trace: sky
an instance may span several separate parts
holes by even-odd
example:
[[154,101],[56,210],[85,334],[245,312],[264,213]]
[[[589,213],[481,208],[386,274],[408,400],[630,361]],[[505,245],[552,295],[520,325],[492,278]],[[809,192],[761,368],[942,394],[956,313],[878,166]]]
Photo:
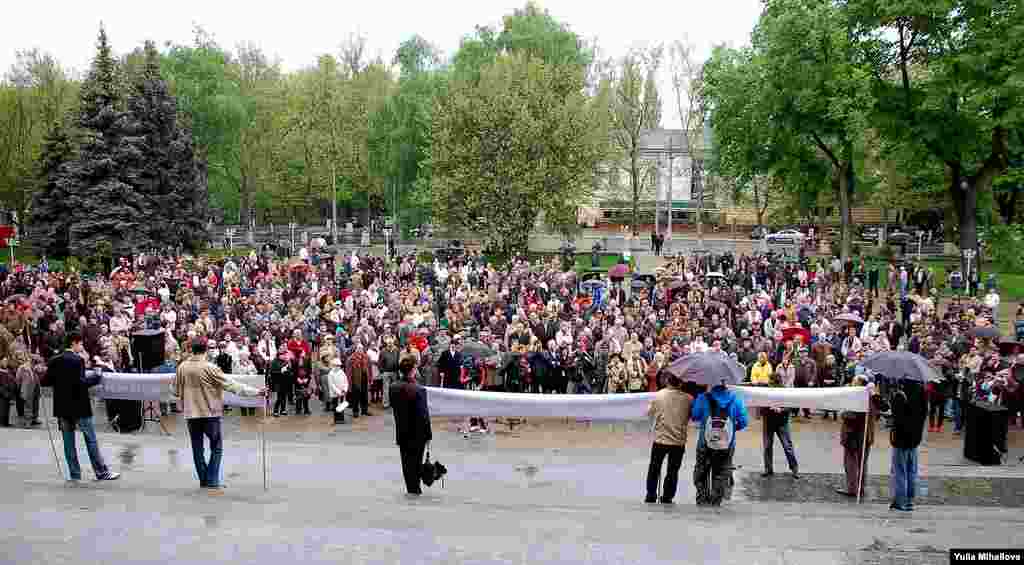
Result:
[[[104,23],[115,53],[129,52],[150,38],[162,46],[164,42],[191,43],[195,26],[200,25],[226,48],[249,41],[279,60],[286,71],[312,65],[320,54],[336,54],[342,41],[354,33],[367,37],[367,54],[389,61],[401,41],[417,33],[442,49],[447,57],[456,51],[462,37],[473,32],[475,25],[500,25],[503,16],[526,4],[526,0],[476,0],[417,2],[334,0],[243,1],[233,0],[180,0],[167,4],[117,0],[86,2],[79,0],[55,0],[17,3],[5,8],[6,25],[0,36],[0,68],[4,73],[14,63],[16,50],[38,48],[53,55],[65,66],[83,72],[89,67],[100,22]],[[745,45],[760,12],[760,0],[718,0],[711,2],[668,0],[636,0],[604,4],[585,0],[539,0],[538,4],[585,39],[596,38],[604,56],[620,57],[633,47],[685,39],[703,60],[716,44]],[[665,127],[679,124],[673,103],[663,111]],[[663,99],[671,98],[666,71],[659,85]]]

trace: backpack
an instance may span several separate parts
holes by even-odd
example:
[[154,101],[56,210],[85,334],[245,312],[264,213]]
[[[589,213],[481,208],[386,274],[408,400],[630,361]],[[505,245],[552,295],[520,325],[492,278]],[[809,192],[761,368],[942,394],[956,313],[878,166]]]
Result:
[[468,354],[463,356],[462,362],[460,379],[463,384],[467,384],[471,381],[475,382],[479,382],[479,367],[474,357]]
[[705,420],[703,431],[704,441],[708,449],[719,451],[724,451],[730,448],[735,430],[733,420],[729,415],[728,406],[719,406],[716,400],[709,393],[705,395],[709,406],[709,413]]

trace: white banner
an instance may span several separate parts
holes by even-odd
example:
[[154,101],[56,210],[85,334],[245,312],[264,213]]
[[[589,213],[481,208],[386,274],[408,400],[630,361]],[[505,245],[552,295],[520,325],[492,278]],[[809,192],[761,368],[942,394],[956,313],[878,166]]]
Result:
[[[596,420],[647,420],[647,408],[655,393],[579,395],[547,395],[456,390],[428,387],[428,403],[431,416],[532,417],[582,418]],[[747,408],[766,407],[781,407],[860,412],[867,412],[870,393],[866,387],[816,388],[793,389],[737,386],[732,388],[742,397]]]
[[[175,373],[114,373],[104,372],[100,384],[93,389],[96,397],[105,400],[129,400],[169,402],[174,400],[173,391]],[[258,397],[242,397],[230,392],[224,392],[224,405],[244,407],[263,407],[265,399]],[[231,379],[257,389],[265,387],[265,378],[261,375],[229,375]]]
[[[567,394],[549,395],[455,390],[427,387],[429,408],[432,416],[531,417],[587,418],[595,420],[645,420],[648,405],[655,393],[611,394]],[[870,393],[866,387],[810,388],[778,388],[735,386],[734,390],[742,397],[747,408],[764,407],[779,407],[861,412],[868,411]],[[172,401],[173,373],[134,374],[130,373],[105,373],[101,382],[95,389],[97,398],[154,401]],[[227,406],[262,407],[265,399],[258,397],[241,397],[225,391],[224,401]],[[232,379],[254,388],[265,387],[265,378],[261,375],[229,375]]]

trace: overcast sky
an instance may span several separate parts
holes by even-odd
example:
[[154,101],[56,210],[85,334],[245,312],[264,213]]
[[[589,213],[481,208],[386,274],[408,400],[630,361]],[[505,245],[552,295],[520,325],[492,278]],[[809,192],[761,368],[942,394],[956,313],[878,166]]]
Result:
[[[115,52],[124,54],[150,38],[162,46],[164,42],[191,43],[194,25],[201,25],[227,48],[245,40],[260,46],[269,55],[278,57],[286,71],[312,65],[319,54],[337,53],[340,42],[352,32],[368,38],[368,54],[390,60],[400,41],[417,33],[441,48],[448,57],[457,49],[460,39],[479,25],[500,25],[502,16],[526,4],[526,0],[473,0],[429,2],[294,0],[265,2],[229,0],[180,0],[170,3],[131,2],[123,0],[84,1],[77,0],[15,2],[4,8],[5,22],[0,38],[0,67],[5,73],[14,61],[16,50],[37,47],[54,55],[66,66],[84,72],[92,56],[99,23],[104,23]],[[717,43],[744,45],[760,11],[760,0],[719,0],[712,2],[638,0],[608,3],[580,0],[545,0],[538,3],[583,38],[596,38],[605,56],[620,56],[633,46],[686,38],[704,58]],[[666,108],[665,126],[677,124],[678,118]],[[662,81],[663,97],[669,98],[668,81]]]

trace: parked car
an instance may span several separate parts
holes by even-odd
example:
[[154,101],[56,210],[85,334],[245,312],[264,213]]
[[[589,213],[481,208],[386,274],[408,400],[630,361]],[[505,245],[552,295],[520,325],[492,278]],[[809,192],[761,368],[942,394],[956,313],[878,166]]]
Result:
[[785,244],[802,243],[806,237],[802,232],[794,229],[784,229],[767,236],[768,243],[777,244]]
[[916,238],[905,231],[892,231],[888,234],[887,241],[888,245],[901,245],[909,243]]

